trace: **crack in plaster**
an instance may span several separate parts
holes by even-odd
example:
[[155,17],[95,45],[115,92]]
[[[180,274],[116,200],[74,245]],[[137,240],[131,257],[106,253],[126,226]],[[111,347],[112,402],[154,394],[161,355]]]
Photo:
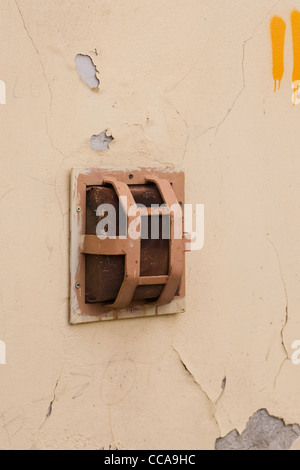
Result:
[[44,66],[38,49],[31,35],[30,34],[25,22],[23,15],[20,8],[17,0],[15,0],[15,3],[20,15],[24,28],[25,32],[26,30],[27,35],[31,42],[33,47],[35,50],[38,56],[42,71],[48,87],[50,96],[50,108],[52,111],[52,94],[49,81],[48,80],[46,75]]
[[3,412],[0,416],[0,429],[4,430],[5,433],[10,446],[12,445],[12,440],[22,429],[24,425],[24,409],[21,407],[13,407]]
[[255,33],[254,35],[247,39],[243,42],[243,49],[241,66],[242,68],[242,87],[237,94],[227,112],[223,118],[217,125],[213,126],[211,126],[199,135],[197,136],[195,140],[196,140],[208,133],[209,131],[214,130],[215,130],[215,136],[216,136],[219,130],[219,129],[224,123],[234,108],[239,98],[243,92],[246,86],[245,75],[245,69],[244,65],[245,55],[245,48],[247,43],[254,38]]
[[5,197],[9,194],[17,189],[17,187],[16,187],[9,189],[4,192],[0,197],[0,202],[2,202]]
[[[41,56],[37,47],[29,31],[27,26],[23,15],[17,0],[15,0],[15,4],[19,13],[24,29],[38,57],[44,78],[46,82],[48,88],[50,99],[49,106],[49,110],[45,117],[45,130],[51,146],[54,151],[58,153],[65,159],[66,157],[60,149],[56,147],[52,138],[50,134],[49,129],[48,114],[52,114],[53,97],[49,81],[47,77],[44,65],[42,61]],[[65,229],[65,219],[60,199],[58,195],[57,188],[57,179],[59,171],[62,166],[62,162],[56,174],[55,183],[55,194],[57,199],[61,214],[62,218],[62,228],[60,234],[60,243],[59,243],[61,255],[62,263],[63,261],[63,251],[61,246],[61,242],[62,234]]]
[[289,321],[289,302],[287,286],[284,278],[279,253],[274,243],[269,236],[267,234],[267,238],[274,251],[278,265],[284,293],[286,302],[285,311],[285,316],[283,326],[281,329],[281,342],[285,357],[281,364],[278,372],[275,378],[274,383],[274,388],[277,384],[277,381],[281,372],[283,366],[288,359],[289,361],[289,355],[284,339],[284,333]]
[[55,184],[53,183],[47,182],[43,180],[32,175],[27,174],[23,173],[19,173],[22,175],[20,176],[26,177],[38,182],[42,183],[44,185],[48,186],[55,187]]
[[[52,104],[53,98],[51,89],[49,81],[46,75],[45,68],[43,63],[38,49],[26,25],[24,18],[17,0],[15,0],[15,3],[22,21],[24,29],[37,55],[39,60],[43,75],[47,85],[49,91],[50,99],[49,109],[51,114],[52,108]],[[47,113],[46,116],[46,132],[49,139],[50,143],[54,150],[55,150],[55,148],[51,137],[49,133],[48,118]]]
[[56,390],[57,390],[60,379],[60,377],[59,377],[55,385],[53,393],[53,397],[50,403],[46,416],[45,420],[43,424],[44,424],[47,419],[51,416],[53,409],[53,405],[56,399]]
[[38,434],[41,431],[45,424],[48,419],[52,415],[53,409],[53,405],[56,399],[56,393],[61,377],[61,373],[59,377],[57,380],[53,391],[52,398],[49,405],[48,410],[44,419],[38,430]]
[[175,109],[176,112],[182,120],[186,128],[187,134],[187,138],[186,138],[184,150],[181,164],[182,168],[184,165],[185,159],[187,151],[187,149],[190,137],[189,128],[186,120],[185,119],[177,109]]
[[[219,432],[219,436],[221,436],[222,435],[220,426],[218,421],[216,417],[216,406],[217,402],[215,402],[209,397],[208,393],[204,390],[202,386],[196,379],[194,375],[187,366],[185,362],[183,361],[179,352],[174,346],[172,343],[172,348],[176,353],[182,365],[186,371],[191,377],[196,385],[200,388],[201,391],[205,396],[210,406],[210,408],[213,420],[214,420]],[[223,390],[221,395],[223,394],[224,390]]]
[[116,444],[116,442],[113,426],[112,422],[112,418],[111,405],[109,405],[109,415],[110,427],[112,439],[114,448],[113,450],[119,450]]
[[245,52],[246,46],[249,42],[253,40],[259,27],[260,27],[273,10],[281,0],[277,0],[276,2],[263,18],[256,26],[253,31],[252,35],[243,42],[242,51],[242,59],[241,63],[242,73],[242,86],[235,97],[230,107],[220,122],[216,126],[211,126],[197,136],[194,140],[196,140],[203,136],[212,130],[215,130],[215,136],[216,136],[220,128],[224,123],[234,108],[237,102],[241,95],[244,91],[246,87],[246,81],[245,64],[244,66],[245,58]]
[[168,89],[165,92],[165,94],[169,94],[170,93],[179,86],[182,82],[186,80],[186,79],[189,75],[196,67],[199,63],[203,55],[205,51],[206,53],[208,43],[210,42],[211,38],[210,33],[197,60],[180,79],[173,85]]
[[[15,0],[15,3],[22,21],[24,29],[37,55],[39,60],[43,75],[47,85],[49,93],[50,98],[49,109],[49,114],[52,114],[53,97],[49,80],[48,80],[43,62],[42,61],[41,56],[37,47],[29,31],[17,0]],[[64,154],[55,146],[52,138],[49,132],[48,116],[46,113],[46,130],[47,136],[54,151],[59,153],[63,158],[65,158]]]
[[215,403],[216,408],[219,402],[223,396],[224,395],[227,383],[227,379],[226,374],[222,382],[221,387],[222,390],[220,395],[215,402]]
[[56,393],[60,380],[61,380],[62,372],[61,372],[55,384],[52,395],[52,398],[49,405],[48,410],[45,417],[43,421],[36,432],[33,438],[33,442],[31,448],[31,450],[35,450],[39,434],[52,414],[53,410],[53,406],[56,399]]
[[4,414],[2,414],[0,415],[0,419],[2,422],[2,427],[0,424],[0,429],[3,429],[6,435],[7,439],[8,442],[11,447],[11,438],[7,428],[5,424],[5,421]]
[[82,396],[84,391],[89,387],[90,383],[91,382],[87,382],[81,386],[79,387],[81,387],[72,398],[74,400]]

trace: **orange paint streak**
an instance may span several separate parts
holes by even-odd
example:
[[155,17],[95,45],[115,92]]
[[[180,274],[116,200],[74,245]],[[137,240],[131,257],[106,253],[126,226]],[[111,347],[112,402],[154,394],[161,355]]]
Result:
[[275,84],[274,91],[276,91],[277,79],[279,83],[278,88],[279,90],[281,82],[284,72],[284,45],[285,39],[286,25],[284,21],[279,16],[274,16],[271,21],[271,38],[272,42],[273,62],[273,76]]
[[294,63],[293,74],[292,78],[294,87],[294,105],[298,97],[299,90],[300,72],[300,11],[294,10],[291,15],[292,34],[293,42],[293,49]]

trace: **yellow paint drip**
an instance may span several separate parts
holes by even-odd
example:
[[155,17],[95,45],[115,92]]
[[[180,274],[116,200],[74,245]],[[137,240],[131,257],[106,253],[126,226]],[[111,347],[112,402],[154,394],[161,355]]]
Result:
[[286,25],[282,18],[278,17],[279,16],[274,16],[271,21],[271,37],[272,41],[273,61],[273,76],[275,84],[274,85],[274,92],[276,91],[277,81],[279,82],[278,87],[279,90],[281,82],[284,72],[284,45],[285,39]]
[[291,14],[292,35],[293,43],[293,48],[294,64],[292,80],[293,80],[294,98],[294,105],[298,97],[299,92],[300,74],[300,11],[294,10]]

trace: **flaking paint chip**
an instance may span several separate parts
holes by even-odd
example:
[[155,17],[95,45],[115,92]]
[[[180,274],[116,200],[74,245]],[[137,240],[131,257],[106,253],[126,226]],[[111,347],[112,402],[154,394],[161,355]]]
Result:
[[75,58],[75,62],[77,67],[77,71],[79,74],[81,78],[91,89],[95,89],[99,87],[100,82],[97,76],[98,71],[95,65],[90,56],[81,54],[78,54]]
[[91,148],[95,151],[108,150],[109,148],[109,144],[115,139],[111,136],[107,136],[107,130],[102,131],[99,135],[93,135],[90,140]]
[[288,450],[299,437],[300,435],[300,427],[298,424],[286,425],[282,419],[270,415],[266,409],[261,409],[256,412],[249,420],[244,431],[240,435],[236,428],[224,437],[217,439],[215,446],[216,451],[217,450]]

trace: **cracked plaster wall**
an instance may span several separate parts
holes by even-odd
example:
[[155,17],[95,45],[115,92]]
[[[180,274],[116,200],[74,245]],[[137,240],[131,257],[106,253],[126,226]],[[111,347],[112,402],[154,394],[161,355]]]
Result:
[[[291,106],[292,45],[286,49],[286,74],[279,93],[273,95],[269,22],[274,13],[287,19],[295,4],[288,0],[225,0],[165,0],[163,10],[158,0],[50,0],[0,0],[0,48],[1,78],[7,85],[6,105],[0,105],[1,139],[0,205],[2,219],[0,237],[0,339],[6,342],[6,365],[0,365],[0,449],[52,449],[214,449],[216,440],[236,430],[241,436],[250,417],[258,410],[267,409],[269,414],[293,425],[300,423],[300,368],[291,363],[291,343],[300,338],[299,240],[300,236],[300,170],[298,136],[300,108]],[[187,202],[206,204],[206,243],[200,253],[187,254],[187,311],[182,315],[99,324],[68,326],[68,261],[69,175],[71,167],[122,166],[181,166],[185,171]],[[97,93],[83,84],[73,61],[78,54],[90,55],[97,69],[100,83]],[[89,138],[108,128],[115,138],[106,152],[93,152]]]

